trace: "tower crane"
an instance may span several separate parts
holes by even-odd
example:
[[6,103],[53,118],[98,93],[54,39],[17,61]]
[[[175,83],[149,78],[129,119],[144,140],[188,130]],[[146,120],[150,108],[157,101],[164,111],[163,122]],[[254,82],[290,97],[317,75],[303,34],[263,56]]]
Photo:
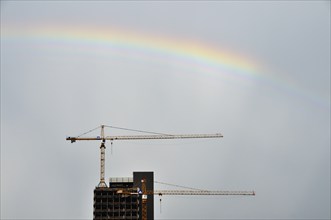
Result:
[[187,195],[194,196],[192,195],[200,196],[204,195],[211,196],[231,196],[229,195],[238,196],[255,196],[255,191],[221,191],[199,190],[192,190],[194,189],[188,190],[147,190],[146,187],[146,179],[142,179],[141,182],[141,190],[137,189],[138,192],[129,191],[124,189],[125,190],[118,190],[117,193],[120,194],[132,195],[133,194],[141,194],[142,202],[142,220],[147,220],[147,197],[150,195],[157,195],[161,196],[166,195]]
[[[94,137],[79,137],[81,136],[73,137],[68,137],[65,139],[71,141],[71,143],[73,143],[77,141],[91,141],[96,140],[100,141],[101,139],[100,152],[100,181],[98,185],[98,187],[107,187],[107,185],[105,181],[105,148],[106,150],[105,144],[106,140],[114,141],[121,140],[149,140],[172,139],[180,139],[203,138],[221,138],[224,136],[223,135],[219,133],[213,134],[190,134],[174,135],[166,134],[154,133],[151,135],[137,135],[115,136],[105,136],[104,131],[104,129],[106,125],[102,125],[98,127],[95,129],[101,128],[101,131],[100,136]],[[112,126],[108,126],[106,127],[110,127]]]

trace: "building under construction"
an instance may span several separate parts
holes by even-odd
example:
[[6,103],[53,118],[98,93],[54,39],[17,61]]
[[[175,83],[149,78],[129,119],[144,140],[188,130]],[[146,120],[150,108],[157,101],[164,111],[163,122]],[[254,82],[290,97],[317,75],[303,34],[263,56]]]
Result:
[[[94,207],[93,218],[94,220],[109,219],[142,219],[143,211],[143,199],[142,188],[145,187],[147,188],[143,190],[154,191],[154,179],[153,172],[134,172],[133,177],[110,178],[109,187],[96,187],[94,191]],[[144,198],[146,203],[147,213],[147,220],[154,220],[154,196],[152,195]],[[142,181],[144,181],[144,186],[142,186]]]
[[[73,143],[77,141],[88,141],[92,140],[101,141],[100,152],[100,181],[94,192],[94,203],[93,220],[109,219],[129,219],[150,220],[154,220],[154,195],[226,195],[240,195],[255,196],[255,191],[217,191],[203,190],[186,187],[183,188],[188,188],[191,190],[154,190],[154,181],[153,172],[134,172],[133,177],[123,178],[110,178],[109,185],[108,187],[105,181],[105,144],[106,140],[110,141],[127,140],[150,140],[173,139],[204,138],[221,138],[224,136],[220,133],[214,134],[193,134],[175,135],[163,134],[152,132],[147,132],[151,135],[136,135],[114,136],[105,136],[104,131],[104,127],[115,128],[119,128],[111,126],[102,125],[98,127],[75,137],[67,137],[66,139]],[[81,136],[97,129],[101,128],[100,136],[88,137],[81,137]],[[137,131],[139,130],[124,129],[125,130]],[[145,133],[147,131],[138,131]],[[170,184],[170,185],[177,186],[177,185]]]

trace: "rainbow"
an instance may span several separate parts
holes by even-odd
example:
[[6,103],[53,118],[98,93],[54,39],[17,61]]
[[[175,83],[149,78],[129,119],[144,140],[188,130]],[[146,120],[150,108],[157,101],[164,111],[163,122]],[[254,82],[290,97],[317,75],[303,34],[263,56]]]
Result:
[[247,80],[269,85],[281,90],[305,97],[329,108],[330,103],[327,97],[322,98],[303,91],[296,87],[294,83],[279,79],[273,74],[265,74],[272,71],[266,69],[262,64],[251,58],[237,55],[229,51],[218,49],[210,45],[200,43],[191,39],[177,39],[167,36],[160,36],[138,32],[116,27],[85,27],[56,25],[52,24],[47,26],[41,25],[25,27],[25,28],[13,26],[2,28],[1,39],[14,39],[18,40],[25,39],[36,40],[44,43],[49,47],[59,48],[74,45],[79,45],[83,50],[96,48],[114,51],[124,56],[129,56],[161,62],[168,60],[174,62],[191,71],[197,70],[205,74],[209,73],[214,75],[221,74],[225,76],[241,80]]
[[84,48],[103,47],[107,49],[127,52],[129,54],[138,54],[143,57],[146,56],[151,59],[158,57],[161,59],[165,57],[174,57],[173,61],[182,62],[186,65],[192,65],[197,64],[205,67],[210,70],[215,69],[231,70],[233,75],[234,72],[242,77],[259,77],[256,70],[257,66],[246,58],[237,56],[228,51],[222,53],[211,46],[206,45],[187,39],[184,40],[174,39],[170,37],[158,36],[117,28],[91,27],[86,28],[50,25],[48,26],[38,26],[22,28],[9,28],[4,30],[4,37],[32,39],[36,39],[51,45],[61,45],[79,44]]

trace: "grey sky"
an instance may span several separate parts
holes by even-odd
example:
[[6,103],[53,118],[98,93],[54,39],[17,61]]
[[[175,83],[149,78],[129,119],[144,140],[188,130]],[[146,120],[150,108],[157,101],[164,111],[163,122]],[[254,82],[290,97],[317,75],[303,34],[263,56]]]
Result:
[[[71,144],[65,141],[66,136],[77,135],[102,124],[167,133],[222,133],[225,138],[218,140],[155,141],[115,142],[112,151],[108,143],[106,154],[106,176],[131,176],[133,171],[155,171],[155,180],[198,188],[214,190],[256,190],[256,197],[164,197],[160,214],[158,198],[155,199],[155,219],[221,219],[225,218],[330,219],[330,1],[205,1],[123,1],[45,1],[1,1],[1,218],[8,219],[28,218],[33,219],[92,219],[93,209],[93,189],[99,182],[99,142],[82,142]],[[237,60],[244,60],[257,66],[255,73],[242,69],[237,72],[226,66],[211,68],[198,57],[183,59],[175,52],[166,53],[158,48],[118,47],[110,44],[57,37],[67,31],[71,34],[75,29],[102,36],[103,31],[120,30],[138,34],[149,39],[161,39],[161,44],[165,46],[169,39],[180,42],[194,42]],[[48,29],[55,30],[54,38],[41,37],[38,32]],[[128,134],[124,131],[106,130],[107,134]],[[155,184],[158,190],[165,186]]]

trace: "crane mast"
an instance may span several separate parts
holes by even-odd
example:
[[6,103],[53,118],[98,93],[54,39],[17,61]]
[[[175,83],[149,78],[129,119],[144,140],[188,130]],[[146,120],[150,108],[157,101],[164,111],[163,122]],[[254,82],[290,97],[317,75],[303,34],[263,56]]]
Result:
[[101,139],[100,154],[100,181],[98,185],[98,187],[107,187],[107,185],[105,181],[105,151],[106,147],[105,144],[106,140],[114,141],[121,140],[149,140],[172,139],[182,139],[205,138],[221,138],[224,136],[223,135],[219,133],[213,134],[186,134],[176,135],[164,134],[142,135],[136,135],[114,136],[105,136],[104,131],[104,129],[105,125],[101,125],[101,131],[100,136],[94,137],[68,137],[65,139],[72,142],[70,143],[73,143],[77,141],[84,141],[91,140],[91,141],[95,140],[100,141]]
[[103,140],[100,147],[100,181],[98,185],[98,187],[107,187],[107,185],[105,181],[105,152],[106,146],[105,148],[105,143]]
[[142,184],[142,220],[147,220],[147,195],[146,184],[146,180],[144,179],[141,180]]

